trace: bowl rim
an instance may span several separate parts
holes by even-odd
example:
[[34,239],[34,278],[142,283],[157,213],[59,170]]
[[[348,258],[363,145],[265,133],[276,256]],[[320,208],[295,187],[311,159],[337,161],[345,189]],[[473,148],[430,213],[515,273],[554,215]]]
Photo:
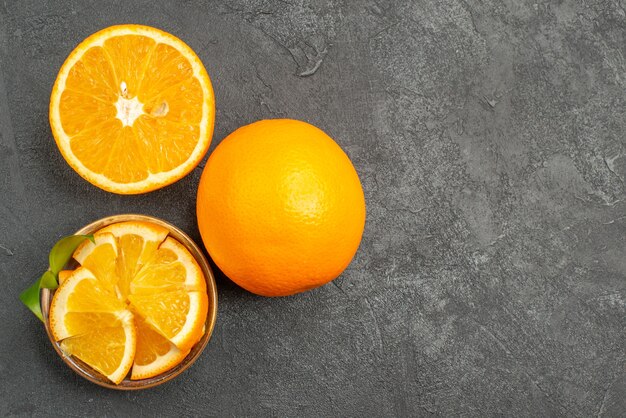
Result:
[[184,360],[174,367],[159,375],[147,379],[131,380],[126,377],[118,386],[83,362],[76,358],[67,355],[62,351],[59,343],[54,340],[49,324],[49,312],[54,290],[43,288],[40,293],[40,304],[46,332],[53,347],[64,363],[76,373],[91,382],[103,387],[116,390],[139,390],[146,389],[160,385],[178,376],[195,362],[206,346],[212,335],[217,317],[217,288],[215,279],[211,266],[198,245],[182,230],[166,221],[154,216],[130,213],[108,216],[92,222],[76,231],[73,235],[91,234],[106,226],[116,223],[128,221],[137,221],[150,222],[166,228],[171,236],[185,246],[196,260],[204,274],[207,286],[207,293],[209,300],[209,307],[205,324],[205,331],[202,337],[192,348]]

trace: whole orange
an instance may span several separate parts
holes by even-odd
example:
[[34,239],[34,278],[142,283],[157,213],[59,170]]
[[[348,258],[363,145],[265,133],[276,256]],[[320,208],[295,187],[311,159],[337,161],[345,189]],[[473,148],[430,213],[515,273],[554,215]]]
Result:
[[223,140],[209,158],[201,177],[197,199],[197,213],[199,229],[205,246],[216,264],[229,278],[248,291],[265,296],[287,296],[320,286],[339,276],[349,264],[356,252],[362,236],[365,220],[365,204],[363,191],[357,174],[350,160],[337,143],[321,130],[305,122],[286,119],[262,120],[240,128]]

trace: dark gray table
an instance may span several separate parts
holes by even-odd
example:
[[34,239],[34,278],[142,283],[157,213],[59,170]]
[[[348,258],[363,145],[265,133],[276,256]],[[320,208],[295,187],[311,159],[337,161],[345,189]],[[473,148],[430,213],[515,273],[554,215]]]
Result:
[[[0,3],[0,268],[4,290],[0,292],[0,414],[26,416],[192,416],[199,415],[352,416],[503,415],[528,416],[624,416],[626,409],[626,246],[626,1],[552,1],[319,1],[309,6],[297,1],[164,2],[34,1]],[[339,142],[353,160],[364,186],[369,211],[364,238],[354,262],[336,282],[299,296],[272,300],[250,295],[219,275],[219,317],[212,340],[200,360],[177,380],[146,392],[122,393],[102,389],[76,377],[52,351],[40,323],[19,304],[17,294],[45,269],[47,249],[60,237],[97,218],[116,213],[137,212],[166,218],[199,239],[193,210],[201,168],[174,185],[148,195],[128,197],[105,193],[82,180],[63,160],[53,142],[48,123],[48,102],[52,83],[66,55],[86,36],[108,25],[130,22],[154,25],[181,37],[199,54],[213,80],[217,103],[216,129],[211,150],[233,129],[261,118],[300,118],[321,127]]]

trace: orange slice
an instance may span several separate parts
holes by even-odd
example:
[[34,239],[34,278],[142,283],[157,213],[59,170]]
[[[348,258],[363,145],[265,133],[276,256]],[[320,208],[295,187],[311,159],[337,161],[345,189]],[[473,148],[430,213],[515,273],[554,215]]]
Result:
[[117,242],[115,236],[111,233],[99,231],[93,235],[95,241],[87,240],[83,241],[75,251],[73,257],[81,266],[86,268],[91,271],[96,278],[100,281],[103,287],[113,294],[117,294],[116,290],[118,279],[116,272],[116,260],[118,252]]
[[129,293],[130,283],[141,269],[152,259],[159,246],[166,238],[168,234],[168,230],[158,225],[145,222],[130,221],[112,224],[102,229],[97,233],[107,233],[111,234],[115,237],[119,253],[116,261],[117,265],[116,270],[118,281],[117,291],[121,299],[126,299]]
[[167,237],[155,251],[151,252],[151,257],[142,263],[138,262],[137,273],[133,276],[129,287],[128,300],[136,313],[144,319],[146,323],[181,350],[188,351],[202,336],[208,309],[208,297],[206,291],[206,282],[203,274],[197,262],[185,247],[173,238]]
[[185,358],[190,350],[181,350],[153,329],[139,315],[135,315],[135,320],[137,335],[137,347],[131,374],[131,379],[135,380],[153,377],[171,369]]
[[135,330],[132,325],[102,328],[93,331],[68,338],[62,341],[60,345],[63,351],[80,359],[101,373],[114,383],[118,384],[124,379],[133,363],[133,357],[135,346]]
[[129,295],[129,300],[135,311],[141,316],[158,332],[182,350],[188,350],[201,338],[208,309],[208,300],[206,293],[195,291],[191,292],[181,291],[174,291],[163,293],[144,295]]
[[132,367],[136,344],[136,333],[132,313],[127,309],[125,304],[110,294],[87,268],[80,267],[67,276],[54,295],[49,314],[51,332],[56,341],[61,341],[61,347],[63,351],[80,359],[117,384],[122,381]]
[[214,122],[214,95],[209,77],[199,58],[184,42],[170,34],[151,27],[138,25],[121,25],[107,28],[88,37],[74,49],[61,67],[53,88],[50,101],[50,124],[57,145],[68,164],[86,180],[107,191],[124,194],[144,193],[172,183],[183,177],[197,165],[209,148]]
[[197,291],[206,292],[206,283],[202,272],[196,261],[183,245],[171,237],[167,237],[147,264],[138,271],[130,284],[130,293],[134,295],[143,295],[167,292],[179,290]]

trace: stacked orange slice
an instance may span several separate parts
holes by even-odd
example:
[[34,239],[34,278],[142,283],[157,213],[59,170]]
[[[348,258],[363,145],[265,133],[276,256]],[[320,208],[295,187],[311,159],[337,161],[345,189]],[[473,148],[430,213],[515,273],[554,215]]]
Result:
[[151,223],[130,221],[113,224],[94,233],[94,242],[86,241],[72,255],[81,266],[72,271],[64,271],[59,274],[61,285],[54,295],[49,315],[52,334],[67,354],[77,357],[117,384],[131,371],[131,379],[142,379],[159,375],[180,363],[203,335],[208,309],[208,300],[205,278],[197,262],[184,246],[168,235],[167,229]]

